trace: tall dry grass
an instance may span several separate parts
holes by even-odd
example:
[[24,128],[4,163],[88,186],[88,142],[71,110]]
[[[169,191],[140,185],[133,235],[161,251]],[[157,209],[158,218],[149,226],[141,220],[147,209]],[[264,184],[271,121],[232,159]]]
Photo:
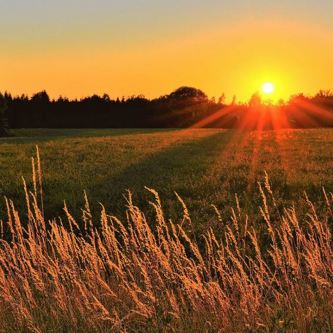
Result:
[[216,236],[211,229],[199,238],[193,234],[190,214],[181,198],[177,195],[184,209],[184,215],[178,224],[165,218],[158,192],[147,188],[154,199],[151,203],[156,213],[154,221],[148,221],[143,213],[133,202],[129,192],[126,222],[109,215],[102,206],[99,220],[94,222],[87,197],[80,222],[75,220],[65,205],[66,220],[57,219],[45,221],[42,207],[42,179],[39,155],[33,162],[33,187],[30,193],[25,183],[27,214],[22,219],[11,200],[7,199],[7,218],[1,224],[0,259],[0,328],[2,332],[287,332],[328,332],[333,330],[332,302],[333,298],[333,250],[331,229],[333,196],[323,191],[324,207],[319,216],[313,203],[308,200],[309,211],[300,219],[294,207],[282,208],[277,205],[267,177],[259,187],[262,198],[262,207],[258,207],[262,216],[262,225],[253,225],[250,218],[241,210],[237,196],[234,210],[228,218],[220,215],[216,207],[217,218],[224,232]]

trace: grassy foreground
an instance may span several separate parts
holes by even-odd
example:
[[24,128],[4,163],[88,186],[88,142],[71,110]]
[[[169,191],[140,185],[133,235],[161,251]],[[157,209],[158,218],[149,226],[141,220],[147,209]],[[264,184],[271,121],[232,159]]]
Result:
[[[98,219],[99,211],[99,201],[103,203],[109,212],[125,219],[123,207],[126,203],[124,196],[127,189],[131,190],[134,200],[149,218],[153,216],[153,211],[147,203],[151,199],[143,187],[148,186],[159,191],[167,218],[171,217],[177,223],[182,209],[174,193],[176,191],[183,199],[190,210],[194,227],[199,234],[211,227],[218,232],[220,226],[216,221],[211,204],[215,204],[224,216],[230,216],[230,210],[235,204],[235,194],[237,194],[240,205],[255,220],[259,222],[261,217],[257,210],[261,200],[258,190],[257,182],[263,179],[267,171],[277,198],[277,205],[282,207],[294,204],[301,215],[306,209],[306,201],[302,192],[306,191],[310,199],[321,205],[322,186],[328,191],[333,191],[333,162],[332,157],[333,131],[328,129],[310,130],[296,130],[238,133],[230,131],[212,129],[182,130],[56,130],[38,129],[36,130],[16,130],[12,138],[0,139],[0,197],[5,195],[14,200],[17,208],[25,216],[26,212],[21,176],[25,178],[28,184],[32,185],[30,161],[37,144],[40,148],[44,174],[44,204],[46,217],[63,216],[63,200],[65,200],[75,218],[79,218],[84,201],[83,191],[85,190],[91,203],[92,214]],[[5,211],[4,201],[0,200],[0,211]]]
[[27,217],[21,219],[12,201],[6,201],[8,217],[1,224],[0,259],[0,330],[6,332],[331,332],[333,328],[332,302],[333,298],[333,241],[331,232],[333,195],[324,191],[318,201],[324,200],[319,213],[305,195],[306,208],[301,218],[293,207],[280,207],[267,177],[259,186],[260,204],[257,209],[263,225],[259,226],[240,208],[238,200],[230,216],[222,216],[216,208],[215,220],[222,226],[222,232],[216,234],[209,228],[199,237],[194,233],[190,213],[182,199],[177,197],[183,210],[178,223],[166,219],[158,193],[146,187],[155,218],[148,220],[134,203],[131,194],[127,195],[126,220],[111,215],[101,206],[99,220],[93,220],[88,200],[84,204],[81,221],[75,219],[65,206],[65,219],[45,220],[42,207],[42,179],[39,157],[34,162],[32,188],[25,188]]

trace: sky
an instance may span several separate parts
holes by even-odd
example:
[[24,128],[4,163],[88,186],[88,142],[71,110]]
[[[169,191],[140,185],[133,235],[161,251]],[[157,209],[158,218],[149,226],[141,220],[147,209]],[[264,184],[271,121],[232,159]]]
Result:
[[172,0],[168,1],[150,0],[0,0],[0,91],[9,91],[14,94],[32,94],[45,88],[53,99],[61,95],[73,98],[79,98],[87,95],[108,93],[112,98],[142,94],[150,98],[166,94],[180,86],[187,85],[202,89],[211,97],[219,97],[223,92],[230,100],[235,94],[238,100],[245,101],[266,82],[273,82],[276,88],[275,97],[287,99],[290,95],[300,92],[312,95],[320,89],[333,89],[333,0]]

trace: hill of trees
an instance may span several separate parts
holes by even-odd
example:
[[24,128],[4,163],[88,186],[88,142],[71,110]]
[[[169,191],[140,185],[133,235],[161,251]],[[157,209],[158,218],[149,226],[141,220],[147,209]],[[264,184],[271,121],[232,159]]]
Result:
[[216,101],[208,98],[204,92],[198,89],[190,87],[181,87],[169,94],[155,99],[147,99],[142,95],[119,99],[111,99],[106,93],[102,96],[94,95],[78,100],[71,100],[61,97],[56,100],[51,100],[46,91],[39,92],[30,97],[25,95],[19,96],[13,96],[9,93],[0,94],[0,136],[6,134],[6,128],[54,128],[141,128],[158,127],[163,128],[210,127],[233,128],[247,128],[245,129],[288,127],[295,128],[333,126],[333,94],[329,91],[320,91],[317,95],[309,97],[302,94],[294,96],[286,103],[281,101],[277,106],[267,102],[263,103],[259,94],[254,94],[248,104],[236,104],[235,97],[230,105],[225,104],[224,94]]

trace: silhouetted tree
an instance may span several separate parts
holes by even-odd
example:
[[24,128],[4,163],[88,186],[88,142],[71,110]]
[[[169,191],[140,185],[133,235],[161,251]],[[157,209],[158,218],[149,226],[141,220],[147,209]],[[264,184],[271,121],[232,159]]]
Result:
[[194,102],[198,102],[207,101],[208,97],[207,96],[204,92],[199,89],[184,86],[179,88],[170,94],[169,97],[170,99],[183,100],[190,100]]
[[30,97],[23,95],[14,97],[7,93],[1,95],[0,108],[0,135],[6,135],[7,121],[11,128],[32,128],[36,127],[53,128],[116,128],[130,127],[146,128],[159,127],[163,128],[180,127],[188,127],[200,123],[207,127],[215,127],[230,128],[241,126],[246,123],[247,128],[256,129],[258,120],[266,124],[272,124],[270,114],[281,115],[291,127],[333,126],[333,94],[329,91],[321,91],[313,97],[300,94],[292,97],[289,102],[269,105],[265,102],[263,106],[259,93],[254,94],[248,103],[236,102],[236,97],[234,96],[231,103],[233,107],[216,120],[210,122],[200,121],[205,119],[217,119],[214,114],[225,108],[224,95],[221,96],[217,104],[213,99],[209,99],[205,93],[199,89],[188,87],[181,87],[168,94],[151,100],[142,95],[137,95],[113,99],[108,95],[94,95],[83,98],[70,100],[64,97],[60,97],[56,100],[51,100],[44,90]]
[[332,98],[333,96],[333,92],[330,90],[320,90],[315,96],[314,98]]
[[225,104],[226,98],[225,94],[223,93],[222,93],[218,100],[218,104]]
[[46,91],[42,91],[33,95],[31,99],[31,102],[34,103],[41,105],[47,105],[50,101],[50,99]]
[[7,109],[7,101],[5,97],[1,93],[0,96],[0,137],[3,137],[8,135],[8,123],[6,117],[5,112]]
[[252,108],[256,108],[262,105],[262,100],[260,95],[257,91],[256,93],[254,93],[251,97],[249,101],[249,106]]

